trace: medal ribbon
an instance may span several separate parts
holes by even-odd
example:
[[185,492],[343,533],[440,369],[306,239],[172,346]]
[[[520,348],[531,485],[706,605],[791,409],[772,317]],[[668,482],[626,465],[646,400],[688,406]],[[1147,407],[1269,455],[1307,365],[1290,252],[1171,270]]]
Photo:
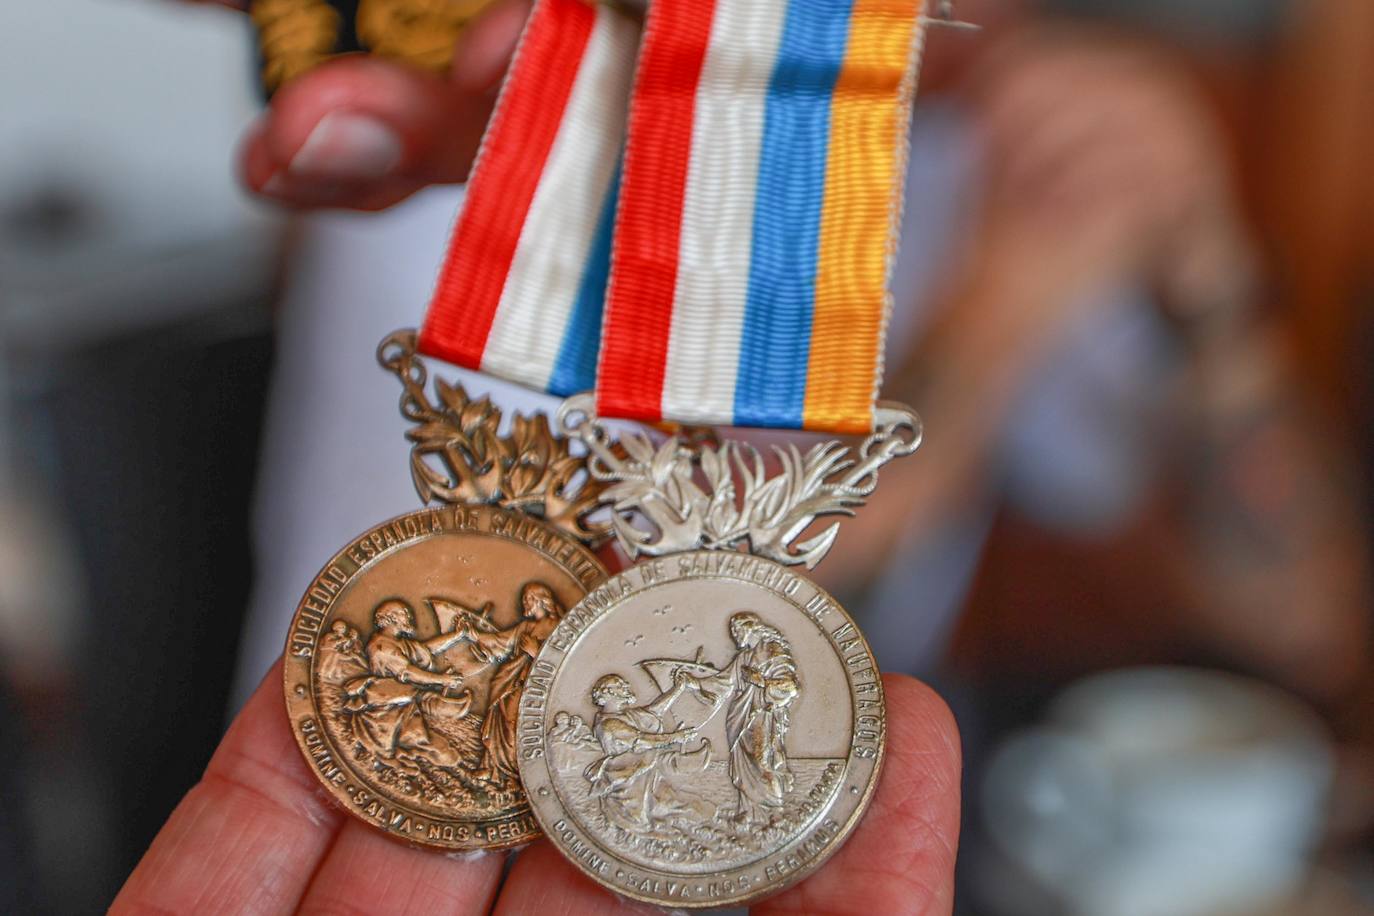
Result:
[[598,377],[597,410],[601,416],[725,425],[800,428],[846,433],[870,431],[881,372],[890,274],[899,223],[909,115],[921,34],[921,0],[651,0],[634,91]]
[[634,20],[612,8],[579,0],[539,0],[530,16],[479,151],[418,345],[422,353],[563,396],[593,388],[610,252],[618,169],[640,29]]
[[538,0],[483,143],[419,344],[424,353],[561,395],[596,387],[600,416],[702,424],[798,428],[847,433],[871,430],[888,312],[888,282],[899,225],[908,118],[915,76],[922,0],[652,0],[643,30],[610,7],[577,0]]

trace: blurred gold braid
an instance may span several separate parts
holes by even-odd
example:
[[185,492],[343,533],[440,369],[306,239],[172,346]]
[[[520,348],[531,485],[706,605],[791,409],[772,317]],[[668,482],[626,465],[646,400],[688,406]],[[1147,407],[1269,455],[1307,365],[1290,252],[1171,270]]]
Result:
[[[360,0],[356,18],[356,33],[361,44],[375,55],[402,60],[430,71],[443,72],[450,66],[454,45],[468,23],[495,0]],[[249,13],[258,30],[263,62],[262,80],[269,92],[334,56],[340,34],[341,16],[326,0],[252,0]]]
[[263,61],[262,80],[268,91],[274,91],[291,79],[332,57],[338,41],[341,22],[339,14],[324,0],[254,0],[250,5],[250,16],[257,28]]
[[361,0],[357,12],[356,29],[360,42],[376,55],[402,59],[414,65],[433,71],[445,72],[451,64],[455,43],[466,25],[494,0]]

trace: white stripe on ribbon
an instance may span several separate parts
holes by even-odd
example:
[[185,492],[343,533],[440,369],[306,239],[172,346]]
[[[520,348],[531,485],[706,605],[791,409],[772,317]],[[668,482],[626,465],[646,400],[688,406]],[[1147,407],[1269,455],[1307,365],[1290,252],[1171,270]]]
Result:
[[596,24],[587,45],[554,142],[527,215],[482,358],[483,371],[542,390],[546,388],[559,356],[623,141],[640,31],[637,23],[605,6],[598,6]]
[[747,303],[756,190],[766,101],[788,4],[776,2],[747,3],[719,2],[716,7],[709,44],[697,90],[691,148],[684,202],[679,260],[662,399],[663,416],[701,416],[701,422],[730,423],[734,415],[736,372]]

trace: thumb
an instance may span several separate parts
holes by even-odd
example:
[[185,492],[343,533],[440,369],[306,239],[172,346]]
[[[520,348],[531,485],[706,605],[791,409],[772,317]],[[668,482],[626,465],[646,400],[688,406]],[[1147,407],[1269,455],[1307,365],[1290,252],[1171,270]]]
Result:
[[248,188],[291,205],[378,209],[396,202],[429,184],[457,182],[466,179],[501,78],[516,45],[529,5],[528,0],[500,2],[472,24],[459,41],[451,73],[443,77],[418,71],[390,61],[362,56],[345,57],[302,75],[274,95],[271,108],[249,132],[240,155],[243,178]]
[[751,916],[800,916],[823,913],[833,916],[865,916],[894,913],[948,916],[953,910],[955,860],[960,821],[961,752],[957,727],[947,705],[929,688],[906,676],[884,676],[888,721],[888,747],[881,780],[869,810],[851,838],[824,867],[802,883],[751,908]]

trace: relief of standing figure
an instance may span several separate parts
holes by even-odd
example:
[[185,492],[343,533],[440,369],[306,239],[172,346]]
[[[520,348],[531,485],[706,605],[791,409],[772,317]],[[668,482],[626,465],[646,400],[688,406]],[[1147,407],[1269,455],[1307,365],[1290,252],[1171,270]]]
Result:
[[730,778],[739,795],[735,818],[746,824],[767,822],[771,812],[782,808],[785,794],[793,788],[794,778],[788,762],[785,743],[789,724],[789,708],[800,692],[800,682],[790,646],[779,630],[765,622],[753,611],[742,611],[731,616],[728,629],[738,651],[730,663],[718,675],[693,679],[697,689],[712,693],[727,693],[726,731]]
[[561,620],[564,610],[551,589],[542,583],[534,582],[525,585],[521,593],[521,618],[510,627],[503,629],[493,627],[479,628],[470,620],[462,635],[472,643],[474,655],[487,664],[500,664],[490,680],[488,709],[482,725],[483,759],[476,776],[498,784],[508,784],[518,779],[518,761],[515,730],[520,696],[531,668],[544,642]]

